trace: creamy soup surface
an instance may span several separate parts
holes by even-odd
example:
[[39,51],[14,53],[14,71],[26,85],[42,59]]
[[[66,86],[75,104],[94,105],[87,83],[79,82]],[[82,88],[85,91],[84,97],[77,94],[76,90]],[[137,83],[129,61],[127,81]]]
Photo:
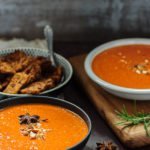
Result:
[[[26,150],[64,150],[78,143],[86,136],[88,132],[88,128],[85,122],[77,115],[66,109],[59,107],[50,105],[42,104],[22,104],[24,105],[19,105],[6,108],[2,110],[0,110],[0,150],[17,150],[21,149]],[[25,114],[36,115],[40,116],[41,121],[37,123],[38,127],[38,132],[36,131],[29,136],[30,135],[24,133],[25,129],[30,127],[30,124],[24,124],[20,124],[18,118],[20,115],[24,115]],[[33,137],[38,134],[36,133],[40,133],[37,137],[38,138]],[[27,119],[25,118],[21,118],[22,123],[23,123],[23,119]],[[41,137],[41,131],[41,129],[43,134]]]
[[107,50],[97,55],[94,59],[92,64],[92,68],[95,74],[102,79],[110,83],[124,87],[140,89],[146,89],[150,88],[150,45],[126,45],[124,46],[114,47]]

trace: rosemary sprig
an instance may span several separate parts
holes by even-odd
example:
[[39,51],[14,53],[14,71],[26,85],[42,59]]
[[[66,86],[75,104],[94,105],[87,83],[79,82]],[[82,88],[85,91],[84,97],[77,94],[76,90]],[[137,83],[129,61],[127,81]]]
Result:
[[146,132],[147,136],[149,136],[150,138],[150,132],[148,128],[150,127],[150,113],[138,112],[137,113],[137,109],[134,113],[130,114],[128,113],[126,108],[123,104],[123,109],[120,111],[115,111],[118,117],[122,119],[122,121],[117,123],[117,125],[123,125],[124,127],[125,128],[131,126],[140,125],[138,124],[143,124],[144,126],[144,128]]

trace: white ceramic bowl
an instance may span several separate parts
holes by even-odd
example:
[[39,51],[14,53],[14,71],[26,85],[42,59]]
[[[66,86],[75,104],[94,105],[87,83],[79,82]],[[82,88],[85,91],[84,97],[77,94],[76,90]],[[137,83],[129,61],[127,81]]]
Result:
[[150,100],[150,89],[141,89],[129,88],[118,86],[114,84],[112,84],[103,80],[94,73],[91,66],[92,62],[96,55],[104,51],[109,49],[110,48],[123,45],[141,44],[143,44],[150,45],[150,39],[142,38],[127,38],[129,39],[124,39],[112,41],[101,45],[97,47],[89,53],[87,57],[86,56],[85,65],[84,63],[85,70],[87,74],[90,78],[91,79],[100,86],[104,89],[110,93],[123,98],[133,100]]

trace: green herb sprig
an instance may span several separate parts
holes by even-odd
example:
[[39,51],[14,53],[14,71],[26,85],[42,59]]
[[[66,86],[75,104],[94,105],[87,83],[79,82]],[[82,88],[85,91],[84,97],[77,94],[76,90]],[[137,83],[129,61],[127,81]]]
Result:
[[117,125],[123,125],[124,127],[124,128],[137,125],[142,124],[144,125],[144,128],[146,132],[147,136],[149,136],[150,138],[150,133],[149,129],[150,125],[150,113],[138,112],[137,111],[131,114],[128,113],[126,108],[124,105],[123,108],[121,111],[116,111],[117,116],[122,119],[122,121],[117,123]]

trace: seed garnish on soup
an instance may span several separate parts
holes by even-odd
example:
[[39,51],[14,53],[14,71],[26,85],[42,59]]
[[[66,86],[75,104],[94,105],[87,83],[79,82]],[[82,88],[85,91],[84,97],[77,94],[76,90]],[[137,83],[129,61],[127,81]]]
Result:
[[150,45],[141,45],[135,44],[137,45],[127,45],[115,47],[106,50],[97,55],[94,59],[92,63],[92,68],[94,72],[97,76],[103,80],[113,84],[116,85],[129,88],[146,89],[150,88]]

